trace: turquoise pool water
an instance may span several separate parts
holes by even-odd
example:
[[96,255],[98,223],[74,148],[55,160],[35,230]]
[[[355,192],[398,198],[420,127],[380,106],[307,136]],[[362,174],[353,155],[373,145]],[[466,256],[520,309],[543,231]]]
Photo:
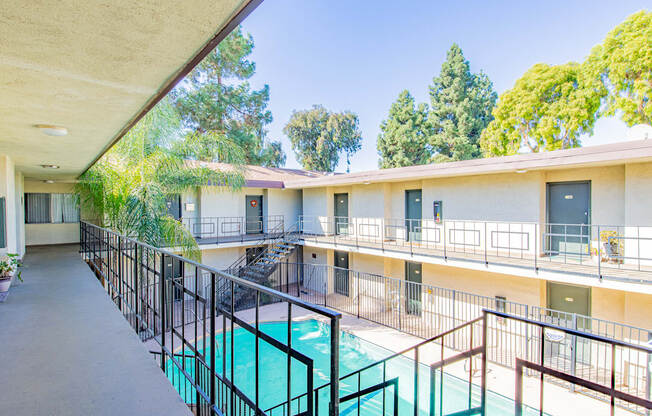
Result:
[[[306,320],[292,323],[292,347],[314,360],[313,382],[315,388],[329,382],[330,354],[330,326],[315,320]],[[259,346],[260,409],[265,410],[285,401],[287,397],[287,358],[285,354],[261,339]],[[340,375],[343,376],[391,355],[390,351],[345,332],[340,333]],[[255,337],[245,329],[237,328],[235,332],[234,361],[234,383],[253,400],[255,393],[255,369],[254,365]],[[389,361],[386,368],[387,379],[399,377],[399,415],[414,415],[414,360],[401,356]],[[437,400],[435,408],[439,411],[441,392],[444,398],[442,406],[443,414],[468,409],[468,382],[445,373],[442,386],[438,373],[435,379]],[[419,365],[419,414],[428,415],[430,408],[430,379],[428,366]],[[488,391],[487,404],[487,415],[509,415],[514,413],[514,403],[511,399]],[[307,370],[305,364],[292,359],[291,397],[306,393],[307,383]],[[360,400],[361,414],[370,415],[382,415],[383,393],[379,391],[367,395]],[[261,331],[284,343],[288,340],[286,322],[269,322],[260,324]],[[377,366],[363,372],[361,379],[362,389],[383,381],[383,366]],[[340,397],[357,390],[357,376],[341,381],[340,386]],[[341,405],[340,415],[357,415],[357,399]],[[223,334],[216,338],[216,360],[221,375],[223,352]],[[325,387],[319,395],[319,415],[326,415],[329,392]],[[177,389],[182,389],[179,374],[175,372],[175,368],[171,362],[168,368],[168,376]],[[226,372],[230,379],[230,355],[231,333],[226,331]],[[389,389],[385,396],[386,414],[390,414],[393,404],[393,395]],[[478,386],[473,386],[472,405],[476,407],[479,403],[480,390]],[[531,409],[526,409],[525,414],[539,414]],[[192,375],[192,367],[188,372]],[[305,406],[305,399],[301,406]]]

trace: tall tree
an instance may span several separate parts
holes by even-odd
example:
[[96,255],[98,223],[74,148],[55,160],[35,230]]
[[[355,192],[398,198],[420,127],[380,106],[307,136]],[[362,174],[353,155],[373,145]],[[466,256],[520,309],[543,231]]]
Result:
[[[252,90],[248,80],[255,74],[255,63],[248,59],[254,47],[252,35],[245,35],[240,27],[232,32],[190,73],[186,79],[173,93],[177,108],[186,127],[200,134],[213,133],[202,140],[208,142],[213,139],[225,137],[244,149],[246,163],[267,166],[277,167],[285,164],[285,156],[280,147],[280,142],[268,141],[266,127],[272,120],[272,114],[267,108],[269,100],[269,88],[266,84],[261,90]],[[218,154],[206,153],[215,146],[208,145],[203,148],[204,152],[197,154],[187,153],[187,157],[220,162]]]
[[311,110],[294,111],[283,131],[289,138],[298,160],[305,169],[330,172],[334,171],[339,161],[339,154],[344,151],[347,155],[347,162],[349,156],[361,148],[361,134],[357,115],[348,111],[337,113],[326,110],[323,106],[315,105]]
[[[244,185],[244,179],[238,167],[230,171],[220,172],[199,166],[193,166],[170,150],[173,142],[178,139],[180,123],[176,112],[168,101],[164,99],[135,126],[99,161],[80,177],[75,189],[80,198],[80,204],[85,215],[95,219],[106,227],[154,246],[180,247],[185,256],[199,260],[202,255],[193,237],[181,223],[167,214],[166,198],[192,188],[213,183],[219,183],[230,189],[238,189]],[[232,158],[229,162],[237,162],[243,159],[235,146],[227,152]],[[227,143],[223,147],[232,146]]]
[[434,153],[431,158],[433,162],[437,162],[453,160],[465,160],[481,156],[478,141],[483,130],[493,118],[491,113],[497,99],[497,95],[493,88],[493,84],[484,73],[475,74],[471,73],[469,63],[464,57],[461,49],[457,44],[453,44],[447,54],[446,60],[442,65],[440,76],[433,78],[433,83],[430,87],[430,94],[431,102],[429,120],[433,130],[430,143]]
[[603,93],[606,97],[604,109],[604,115],[613,115],[619,113],[623,121],[629,126],[642,123],[652,125],[652,12],[640,11],[630,16],[622,23],[609,32],[602,44],[596,46],[583,65],[586,75],[590,81],[598,82],[605,87]]
[[391,106],[387,120],[383,120],[380,126],[381,132],[378,137],[377,148],[381,159],[379,164],[381,168],[389,168],[425,164],[429,162],[432,152],[429,142],[431,133],[428,121],[428,105],[421,102],[417,107],[413,96],[405,89],[399,95],[397,99]]
[[581,78],[580,66],[575,62],[562,65],[552,66],[544,64],[536,64],[531,68],[518,80],[513,88],[502,94],[493,114],[495,118],[482,134],[481,145],[486,156],[496,156],[516,154],[523,146],[534,152],[564,149],[580,146],[580,135],[587,133],[591,133],[595,123],[600,103],[600,96],[595,89],[584,84]]

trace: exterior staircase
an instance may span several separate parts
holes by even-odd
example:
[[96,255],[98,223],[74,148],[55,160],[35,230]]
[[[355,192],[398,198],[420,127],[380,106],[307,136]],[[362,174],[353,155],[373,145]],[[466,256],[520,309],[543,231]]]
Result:
[[[278,228],[267,233],[267,237],[257,246],[261,250],[253,259],[245,254],[239,258],[224,271],[230,274],[266,286],[270,286],[274,283],[268,280],[280,263],[291,255],[296,249],[299,238],[299,227],[297,222],[284,230],[282,223]],[[255,294],[245,288],[237,287],[234,291],[235,300],[234,307],[238,310],[252,307],[255,302]],[[229,281],[224,280],[223,284],[219,285],[218,292],[218,299],[223,308],[231,308],[231,290]]]

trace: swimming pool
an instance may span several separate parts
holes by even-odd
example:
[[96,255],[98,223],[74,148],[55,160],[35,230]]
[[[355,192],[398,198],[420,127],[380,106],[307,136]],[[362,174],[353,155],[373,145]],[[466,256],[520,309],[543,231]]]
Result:
[[[292,348],[314,359],[313,383],[316,388],[329,382],[330,354],[330,325],[314,320],[305,320],[292,323]],[[287,355],[264,341],[259,340],[260,361],[259,366],[259,397],[261,410],[267,409],[287,400]],[[390,351],[345,332],[340,333],[340,375],[343,376],[391,355]],[[255,393],[255,369],[254,365],[255,337],[245,329],[235,328],[234,349],[234,375],[235,385],[253,400]],[[414,360],[401,356],[389,361],[386,368],[387,380],[398,376],[399,414],[414,415]],[[468,381],[444,373],[444,383],[441,387],[438,373],[435,380],[437,395],[443,393],[443,414],[466,409],[468,405]],[[509,415],[514,413],[514,402],[508,398],[489,391],[487,395],[487,415]],[[419,414],[428,415],[430,410],[429,394],[430,388],[429,367],[420,364]],[[292,359],[291,396],[295,397],[306,392],[306,367],[302,362]],[[382,415],[383,392],[377,391],[362,398],[360,402],[361,414],[370,415]],[[260,330],[283,343],[287,343],[287,326],[285,322],[268,322],[260,324]],[[363,372],[361,381],[363,388],[383,381],[381,365]],[[340,386],[340,397],[357,390],[357,376],[341,381]],[[341,405],[340,415],[357,415],[357,399]],[[222,374],[223,335],[216,337],[218,372]],[[327,415],[328,389],[323,389],[319,398],[319,415]],[[230,376],[230,356],[231,332],[226,332],[226,373]],[[180,388],[180,378],[170,362],[168,366],[168,375],[176,388]],[[388,391],[385,396],[386,414],[390,414],[393,403],[393,395]],[[480,386],[473,386],[472,405],[478,406],[480,398]],[[525,414],[539,414],[531,409],[526,409]],[[439,400],[436,406],[439,415]]]

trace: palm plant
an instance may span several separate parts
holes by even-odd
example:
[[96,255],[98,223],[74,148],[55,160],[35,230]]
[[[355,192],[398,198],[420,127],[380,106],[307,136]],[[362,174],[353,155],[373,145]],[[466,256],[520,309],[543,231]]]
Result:
[[198,140],[192,135],[181,136],[181,122],[169,101],[163,100],[135,126],[97,163],[81,176],[76,186],[76,192],[80,197],[80,206],[84,216],[120,233],[157,247],[165,246],[178,248],[185,257],[200,260],[201,253],[193,236],[181,223],[167,214],[166,197],[184,192],[198,186],[220,185],[214,188],[236,190],[243,186],[244,180],[241,169],[244,155],[237,145],[222,136],[214,139],[219,147],[217,152],[222,161],[234,165],[233,169],[218,171],[187,161],[177,149],[184,148],[184,141],[189,147]]

